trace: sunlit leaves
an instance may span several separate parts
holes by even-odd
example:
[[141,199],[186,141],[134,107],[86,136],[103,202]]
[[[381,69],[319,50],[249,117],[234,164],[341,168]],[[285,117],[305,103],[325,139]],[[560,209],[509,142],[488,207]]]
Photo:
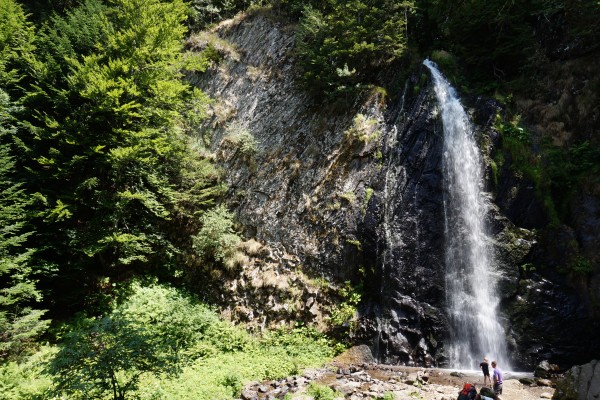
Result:
[[[305,7],[301,18],[298,33],[297,47],[304,72],[303,77],[305,84],[313,89],[334,95],[354,90],[373,82],[375,72],[392,62],[399,59],[405,52],[407,43],[406,28],[408,16],[414,8],[413,2],[395,2],[383,0],[367,2],[361,0],[343,1],[324,2],[314,7],[309,5]],[[337,71],[355,71],[355,74],[341,74]]]
[[[74,292],[92,287],[106,277],[132,270],[171,268],[182,244],[190,245],[177,229],[183,225],[196,232],[200,224],[196,214],[212,204],[223,191],[215,167],[205,168],[202,159],[190,150],[183,133],[198,125],[208,99],[204,94],[187,86],[182,79],[181,69],[184,64],[194,69],[206,69],[207,61],[201,58],[183,57],[183,39],[187,7],[182,0],[167,1],[159,0],[86,0],[62,14],[50,17],[40,31],[36,62],[31,65],[31,84],[24,103],[28,107],[17,141],[28,156],[20,160],[28,174],[28,191],[39,194],[39,246],[45,248],[44,255],[60,265],[57,281],[46,284],[51,288],[61,285],[59,280],[84,280],[82,287],[68,287]],[[184,123],[184,112],[191,119],[187,127]]]

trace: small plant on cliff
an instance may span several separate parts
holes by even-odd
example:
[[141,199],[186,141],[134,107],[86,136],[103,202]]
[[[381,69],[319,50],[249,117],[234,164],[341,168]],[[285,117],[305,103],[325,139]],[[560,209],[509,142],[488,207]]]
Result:
[[593,265],[586,257],[579,255],[571,263],[565,271],[566,272],[572,271],[573,273],[581,275],[585,275],[590,274],[593,270]]
[[346,240],[347,243],[353,245],[360,251],[362,251],[362,245],[360,241],[358,240],[353,240],[350,239]]
[[235,145],[242,156],[243,157],[248,159],[253,157],[257,154],[258,150],[258,142],[255,138],[253,134],[246,128],[237,123],[235,123],[228,126],[226,136],[224,140]]
[[226,209],[224,205],[220,205],[206,212],[202,217],[202,227],[198,235],[193,237],[193,246],[199,256],[206,260],[213,260],[219,262],[225,261],[226,257],[233,255],[241,239],[234,231],[233,226],[233,214]]
[[339,289],[337,294],[341,297],[341,302],[333,306],[331,310],[330,322],[334,328],[342,331],[345,333],[352,331],[356,328],[356,321],[357,307],[362,297],[360,287],[353,287],[351,283],[348,280],[343,287]]
[[379,122],[373,118],[368,118],[362,114],[357,114],[353,120],[351,127],[345,131],[345,137],[352,142],[356,141],[367,144],[380,138],[381,132],[378,128]]
[[365,190],[365,195],[361,209],[363,216],[366,214],[366,209],[367,211],[368,204],[371,198],[374,193],[374,189],[369,187],[368,186]]
[[[495,118],[494,126],[500,133],[502,137],[502,148],[506,154],[510,156],[512,163],[511,167],[516,173],[521,174],[530,180],[535,185],[537,197],[543,202],[551,222],[556,224],[559,220],[557,214],[554,202],[550,192],[548,176],[544,175],[543,168],[542,156],[534,152],[532,146],[533,142],[531,132],[524,128],[520,123],[520,116],[514,116],[511,120],[505,121],[499,113]],[[496,155],[496,163],[502,165],[506,159],[504,156]]]
[[356,196],[353,192],[349,191],[350,192],[345,192],[338,195],[341,199],[343,199],[349,203],[352,204],[356,201]]

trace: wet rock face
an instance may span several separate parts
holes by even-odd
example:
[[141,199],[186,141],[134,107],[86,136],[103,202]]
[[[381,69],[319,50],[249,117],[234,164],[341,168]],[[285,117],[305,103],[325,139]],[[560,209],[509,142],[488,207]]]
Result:
[[[397,104],[384,111],[376,98],[341,112],[323,103],[318,103],[296,87],[291,51],[293,35],[264,16],[255,16],[219,27],[217,34],[235,47],[240,59],[231,56],[205,75],[189,78],[220,101],[213,106],[212,117],[205,128],[216,131],[211,141],[230,188],[230,204],[247,235],[299,257],[305,270],[321,276],[358,282],[358,269],[366,270],[364,305],[360,338],[372,344],[383,362],[436,365],[447,328],[443,310],[443,251],[443,228],[440,162],[442,145],[439,122],[435,115],[434,97],[430,89],[415,91],[413,96],[396,95]],[[228,138],[232,126],[247,129],[257,141],[257,151],[250,160],[243,157]]]
[[[436,117],[435,99],[429,87],[415,96],[404,96],[398,105],[389,109],[388,130],[384,150],[385,163],[378,178],[378,186],[368,211],[378,223],[373,227],[365,227],[364,234],[372,237],[373,246],[366,249],[370,257],[377,261],[377,277],[369,291],[373,295],[370,309],[365,310],[365,318],[372,320],[371,333],[366,330],[363,334],[370,337],[374,344],[374,350],[379,361],[385,363],[413,365],[435,365],[443,363],[443,341],[448,331],[447,321],[443,311],[444,294],[443,265],[444,256],[443,249],[444,236],[442,178],[440,165],[443,145],[440,123]],[[413,92],[409,81],[408,94]]]
[[553,281],[536,272],[519,280],[518,293],[506,303],[505,311],[510,322],[508,334],[513,344],[513,355],[517,366],[528,367],[535,365],[542,360],[548,360],[563,367],[579,363],[600,352],[600,344],[597,339],[598,324],[591,320],[585,305],[577,292],[557,283],[560,278],[555,276]]
[[[213,33],[231,45],[221,62],[202,75],[187,77],[217,100],[209,111],[209,118],[199,135],[211,133],[210,144],[229,186],[228,201],[247,238],[253,238],[295,260],[291,269],[272,260],[241,268],[245,272],[228,284],[232,317],[262,326],[293,322],[293,310],[302,310],[301,321],[311,323],[327,320],[327,300],[310,292],[319,285],[309,279],[317,277],[339,282],[350,280],[364,285],[365,291],[360,309],[359,328],[353,339],[369,344],[378,362],[426,366],[444,366],[447,360],[444,346],[450,330],[445,312],[443,192],[441,171],[442,129],[431,87],[421,82],[422,71],[417,71],[402,93],[391,94],[392,102],[385,109],[377,95],[343,110],[312,97],[296,86],[293,53],[293,31],[260,13],[220,25]],[[489,197],[491,211],[489,219],[499,271],[504,325],[511,328],[507,336],[519,365],[531,366],[551,354],[576,351],[567,345],[571,337],[568,329],[553,331],[560,318],[569,317],[572,322],[581,317],[577,300],[550,279],[530,277],[517,267],[525,263],[536,238],[527,228],[542,225],[544,216],[530,212],[538,206],[531,190],[507,171],[500,174],[499,186],[485,185],[496,192]],[[499,140],[491,125],[498,108],[492,101],[478,100],[469,104],[477,108],[474,117],[487,159]],[[244,150],[241,132],[255,140],[255,151]],[[253,281],[262,282],[271,292],[254,290]],[[309,278],[296,279],[296,270],[302,270]],[[289,286],[274,281],[295,279]],[[194,49],[203,45],[192,43]]]

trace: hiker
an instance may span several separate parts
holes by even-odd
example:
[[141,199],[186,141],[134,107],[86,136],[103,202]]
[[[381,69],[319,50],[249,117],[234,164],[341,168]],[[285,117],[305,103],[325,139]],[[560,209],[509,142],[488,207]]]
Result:
[[497,365],[496,361],[492,361],[491,365],[493,369],[493,389],[495,394],[498,395],[502,394],[502,390],[503,378],[502,372],[497,366]]
[[480,369],[482,370],[484,378],[483,386],[486,386],[486,382],[491,385],[491,381],[489,369],[488,358],[489,357],[485,356],[482,363],[480,363]]

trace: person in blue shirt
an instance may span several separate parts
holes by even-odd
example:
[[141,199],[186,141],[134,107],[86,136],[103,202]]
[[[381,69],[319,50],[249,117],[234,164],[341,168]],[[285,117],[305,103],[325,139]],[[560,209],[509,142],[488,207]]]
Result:
[[502,390],[503,378],[502,372],[497,366],[497,365],[496,361],[492,361],[491,365],[493,369],[493,373],[492,377],[493,381],[493,389],[495,394],[498,395],[502,394]]

